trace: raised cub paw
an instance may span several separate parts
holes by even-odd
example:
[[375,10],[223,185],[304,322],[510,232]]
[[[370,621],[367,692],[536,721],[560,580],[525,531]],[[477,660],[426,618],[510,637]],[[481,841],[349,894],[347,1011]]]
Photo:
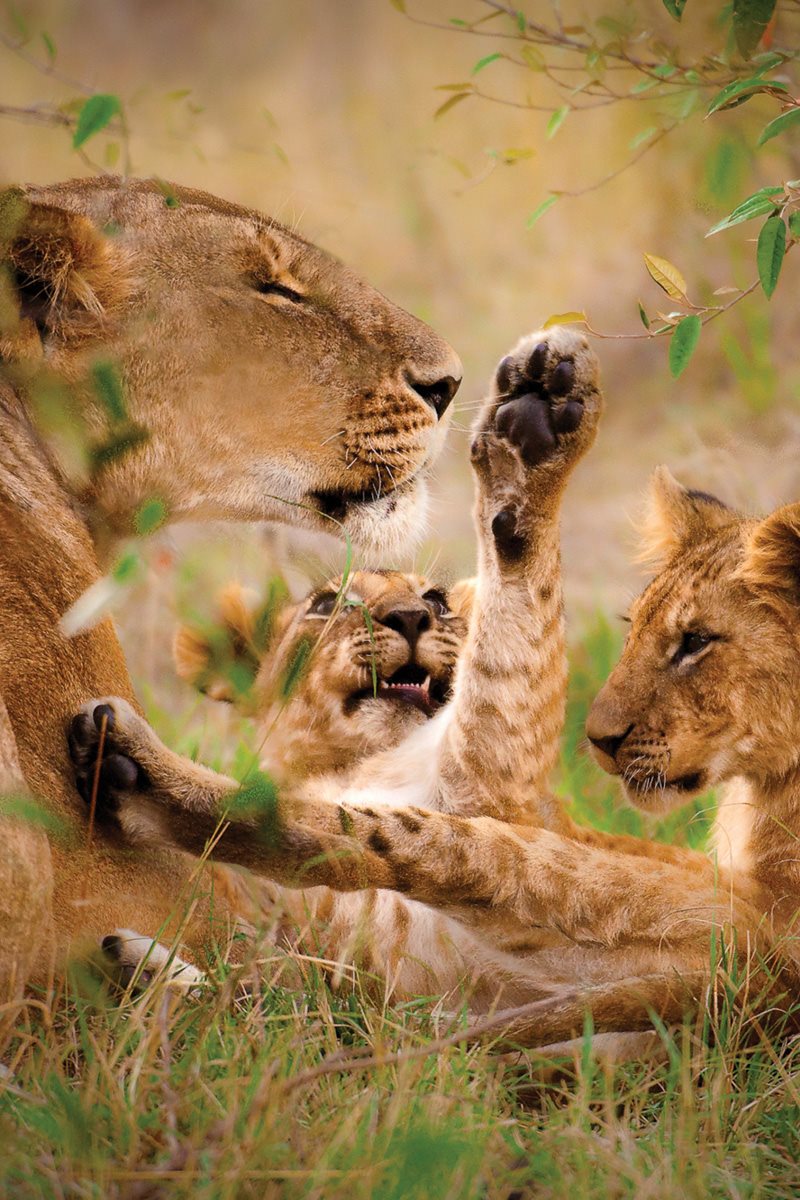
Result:
[[524,337],[497,368],[492,396],[482,412],[473,446],[473,459],[480,456],[487,437],[501,440],[517,451],[525,467],[534,468],[559,458],[565,464],[576,461],[586,450],[593,440],[601,408],[598,386],[598,364],[585,336],[567,327],[555,327]]
[[86,803],[90,803],[96,786],[95,798],[99,817],[114,817],[124,799],[147,787],[149,782],[145,772],[133,755],[130,735],[123,732],[130,719],[146,728],[146,724],[123,699],[112,698],[104,701],[95,700],[85,704],[71,721],[68,732],[68,746],[75,773],[76,787]]

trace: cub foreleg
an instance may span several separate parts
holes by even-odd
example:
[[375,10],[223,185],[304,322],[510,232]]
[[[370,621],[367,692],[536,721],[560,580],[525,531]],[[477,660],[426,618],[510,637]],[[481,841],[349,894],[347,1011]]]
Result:
[[439,807],[465,814],[485,814],[512,821],[563,827],[559,806],[546,800],[550,774],[556,762],[565,712],[566,666],[558,519],[562,496],[572,469],[593,443],[602,407],[596,359],[584,336],[566,328],[555,328],[525,337],[499,367],[475,429],[471,454],[476,483],[476,522],[479,552],[479,571],[469,635],[459,661],[453,711],[442,753]]

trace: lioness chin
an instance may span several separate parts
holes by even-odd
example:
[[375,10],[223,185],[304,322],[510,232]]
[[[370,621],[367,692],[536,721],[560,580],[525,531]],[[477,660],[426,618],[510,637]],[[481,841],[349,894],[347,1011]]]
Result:
[[[154,932],[178,927],[181,890],[192,874],[184,858],[163,850],[136,864],[117,837],[100,831],[89,849],[84,815],[63,747],[63,732],[74,708],[100,688],[135,700],[120,648],[109,620],[75,638],[64,637],[60,619],[101,575],[101,564],[115,538],[133,532],[141,505],[154,497],[169,519],[275,520],[343,532],[373,551],[393,552],[417,536],[424,519],[427,473],[441,446],[461,369],[455,354],[429,328],[382,297],[334,258],[266,217],[199,192],[143,181],[102,178],[0,193],[0,246],[4,287],[0,331],[0,689],[10,719],[1,732],[26,784],[47,808],[51,841],[15,822],[12,854],[0,847],[0,894],[11,898],[0,914],[0,988],[15,996],[30,972],[43,976],[53,941],[59,958],[77,937],[93,937],[117,922]],[[197,954],[212,930],[207,881],[200,881],[186,921],[186,936]],[[21,838],[42,885],[37,896],[16,891]],[[218,896],[214,910],[217,925],[227,926],[227,909]]]

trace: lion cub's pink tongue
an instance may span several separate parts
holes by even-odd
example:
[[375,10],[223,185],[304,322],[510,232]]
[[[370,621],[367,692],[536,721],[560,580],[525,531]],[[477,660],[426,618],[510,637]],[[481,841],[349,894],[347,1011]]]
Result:
[[430,675],[428,675],[422,684],[406,683],[388,683],[381,680],[379,688],[379,694],[382,698],[399,700],[414,706],[427,715],[431,713],[433,709],[430,693]]

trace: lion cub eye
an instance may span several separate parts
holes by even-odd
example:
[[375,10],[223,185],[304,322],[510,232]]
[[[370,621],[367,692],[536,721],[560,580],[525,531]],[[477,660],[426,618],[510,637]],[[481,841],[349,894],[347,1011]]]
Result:
[[718,635],[704,633],[693,631],[686,631],[682,636],[681,642],[673,656],[673,662],[677,664],[683,661],[687,658],[694,657],[714,641],[719,640]]
[[326,618],[332,615],[337,606],[338,597],[336,593],[330,592],[323,592],[314,598],[306,614],[306,617],[315,617]]
[[450,615],[450,611],[447,599],[444,593],[436,589],[431,589],[423,594],[421,598],[429,604],[433,609],[435,615],[442,617]]

